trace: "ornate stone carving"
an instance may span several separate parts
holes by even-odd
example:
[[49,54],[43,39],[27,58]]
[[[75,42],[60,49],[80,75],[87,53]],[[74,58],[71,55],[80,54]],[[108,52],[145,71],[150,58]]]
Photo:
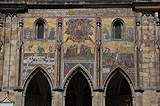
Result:
[[154,17],[154,12],[142,12],[142,18],[143,16],[150,17]]

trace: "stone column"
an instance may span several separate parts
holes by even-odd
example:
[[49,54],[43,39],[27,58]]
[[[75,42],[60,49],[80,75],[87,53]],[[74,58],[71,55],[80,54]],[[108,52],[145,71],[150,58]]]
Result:
[[5,89],[9,89],[9,85],[10,87],[9,82],[10,78],[9,80],[10,72],[10,64],[11,64],[10,60],[11,54],[10,55],[11,47],[11,15],[9,14],[5,16],[5,22],[4,26],[5,24],[4,28],[5,26],[4,33],[4,39],[5,37],[4,42],[4,64],[3,68],[4,66],[3,71],[3,80],[2,84],[3,82],[2,86],[2,90]]
[[[3,23],[3,19],[0,19],[0,92],[2,89],[2,80],[3,76],[2,78],[3,74],[3,67],[4,63],[3,65],[4,61],[4,35],[3,28],[4,30]],[[1,18],[2,18],[2,17],[1,16]]]
[[97,88],[95,89],[94,90],[94,98],[92,104],[92,106],[105,106],[104,96],[103,92],[104,94],[104,90],[101,88]]
[[138,89],[135,90],[135,96],[134,94],[135,98],[134,96],[135,102],[133,106],[143,106],[143,94],[144,90]]
[[[59,87],[59,88],[54,89],[54,97],[52,99],[53,103],[52,102],[52,106],[59,106],[63,106],[63,98],[64,100],[63,96],[63,92],[64,90],[63,89]],[[53,104],[54,103],[54,105]]]
[[61,81],[62,77],[61,79],[62,75],[61,77],[61,71],[62,67],[61,69],[62,65],[62,43],[63,45],[62,38],[62,17],[58,17],[58,33],[56,45],[57,49],[56,47],[56,85],[57,87],[61,86],[62,79]]
[[156,63],[157,70],[156,68],[157,76],[157,86],[156,90],[158,95],[158,105],[160,105],[160,12],[156,12],[156,19],[157,23],[156,21],[157,25],[156,33],[157,43],[156,42],[157,46],[154,47],[158,48],[156,50],[156,54],[157,60],[156,58],[157,64]]
[[96,36],[96,42],[94,43],[96,43],[95,47],[96,45],[95,53],[96,51],[95,55],[96,53],[96,84],[97,86],[101,86],[102,80],[101,82],[102,78],[102,71],[101,73],[102,65],[102,49],[101,45],[102,47],[101,33],[101,18],[99,17],[97,17],[97,21]]

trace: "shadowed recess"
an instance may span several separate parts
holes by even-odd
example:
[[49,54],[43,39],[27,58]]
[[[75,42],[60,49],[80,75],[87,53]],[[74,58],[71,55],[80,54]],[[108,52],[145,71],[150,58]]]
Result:
[[65,100],[65,106],[92,106],[91,90],[89,84],[87,80],[83,75],[81,72],[77,72],[72,78],[69,83],[67,88]]
[[40,72],[38,72],[31,80],[27,88],[25,102],[25,106],[51,106],[51,89],[49,83],[44,75]]

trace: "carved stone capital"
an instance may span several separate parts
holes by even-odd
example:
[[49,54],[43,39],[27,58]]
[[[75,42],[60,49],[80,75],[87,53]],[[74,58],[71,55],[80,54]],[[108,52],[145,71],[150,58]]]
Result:
[[136,22],[136,26],[140,26],[140,21],[138,19]]
[[21,19],[19,22],[19,27],[23,27],[23,21]]

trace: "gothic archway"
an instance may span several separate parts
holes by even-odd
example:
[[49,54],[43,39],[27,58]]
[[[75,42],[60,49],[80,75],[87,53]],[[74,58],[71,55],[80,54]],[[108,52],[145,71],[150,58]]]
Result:
[[133,106],[132,95],[132,89],[128,81],[124,75],[123,71],[121,70],[123,69],[117,68],[118,69],[114,70],[114,74],[113,72],[109,79],[107,84],[105,85],[107,86],[106,91],[106,99],[105,97],[106,101],[106,106]]
[[34,74],[36,75],[32,76],[32,77],[29,83],[28,84],[28,85],[25,92],[25,106],[51,106],[51,88],[49,83],[46,77],[41,70],[43,69],[39,68],[37,69],[36,70]]
[[79,68],[77,69],[76,69],[74,74],[72,78],[70,80],[68,84],[65,92],[66,92],[65,102],[65,106],[92,106],[92,102],[91,89],[89,84],[85,76],[79,71],[76,70],[82,70]]

